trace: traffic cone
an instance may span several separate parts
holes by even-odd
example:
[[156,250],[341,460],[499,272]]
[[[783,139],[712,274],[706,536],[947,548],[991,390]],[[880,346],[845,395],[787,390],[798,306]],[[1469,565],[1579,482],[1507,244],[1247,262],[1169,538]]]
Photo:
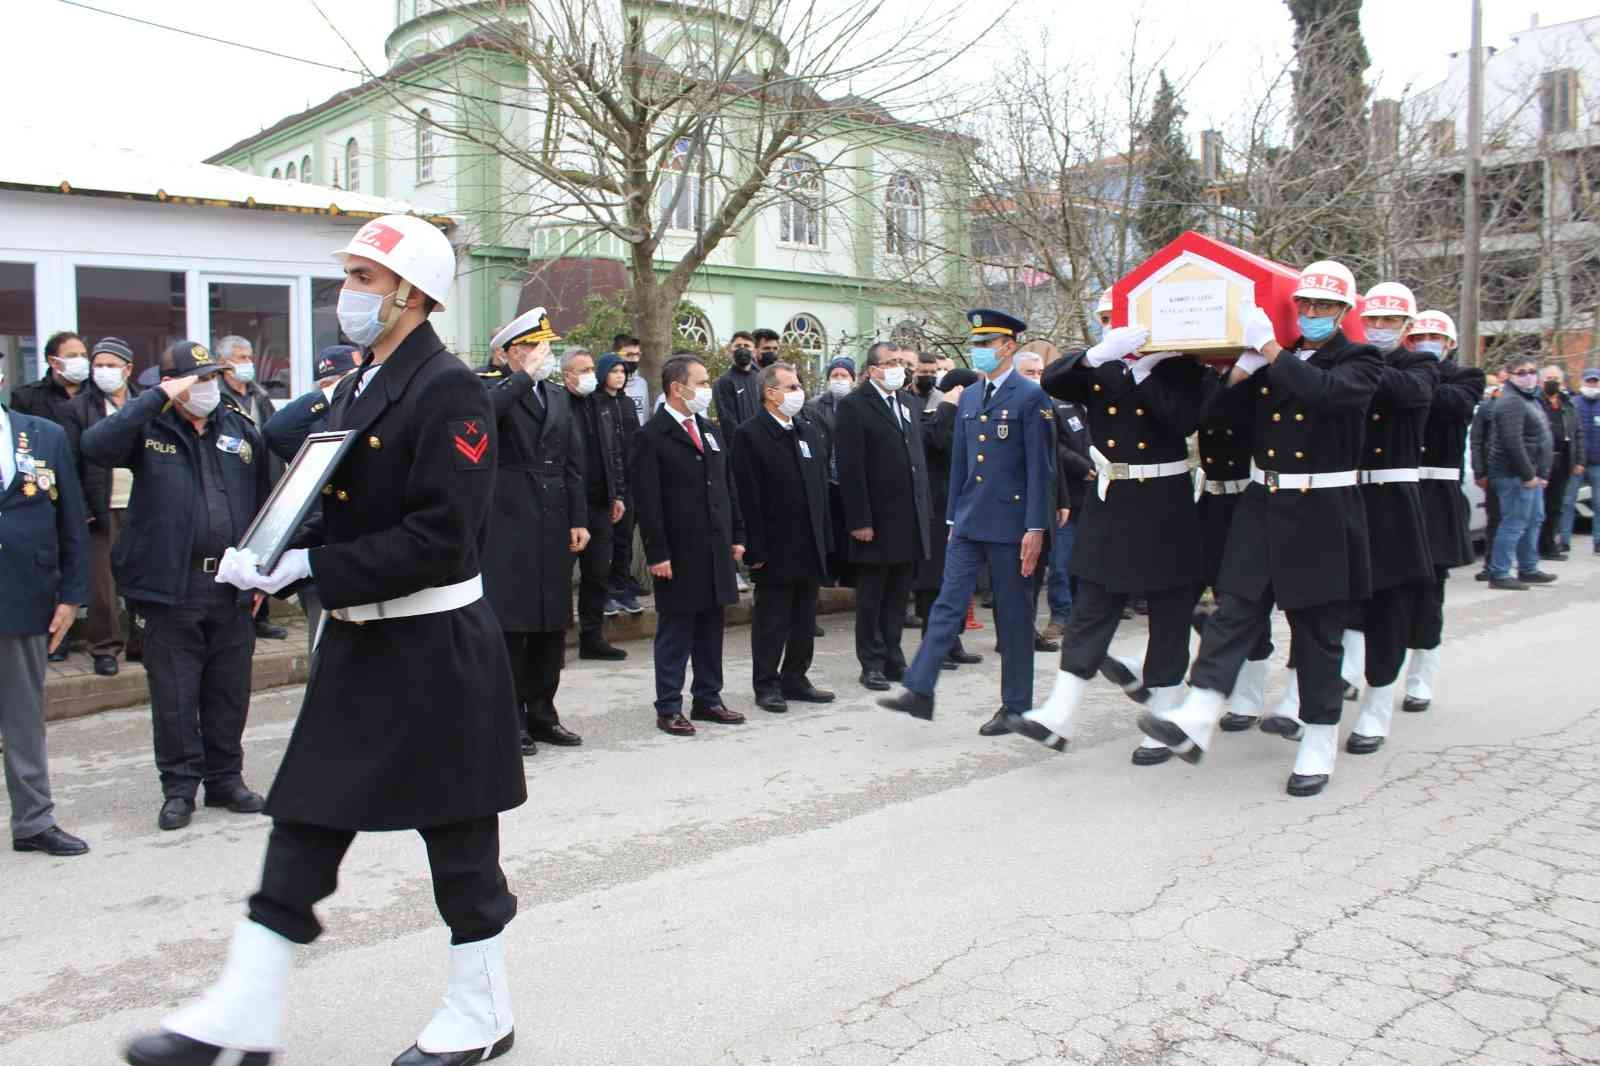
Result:
[[969,599],[969,603],[964,628],[967,631],[980,630],[985,628],[984,624],[980,622],[976,619],[973,600]]

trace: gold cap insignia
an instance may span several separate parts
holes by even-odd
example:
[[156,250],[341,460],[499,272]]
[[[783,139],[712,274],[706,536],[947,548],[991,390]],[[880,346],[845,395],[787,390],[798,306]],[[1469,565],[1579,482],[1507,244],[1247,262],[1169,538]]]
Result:
[[195,345],[192,348],[191,353],[197,364],[207,364],[211,361],[209,354],[203,346]]

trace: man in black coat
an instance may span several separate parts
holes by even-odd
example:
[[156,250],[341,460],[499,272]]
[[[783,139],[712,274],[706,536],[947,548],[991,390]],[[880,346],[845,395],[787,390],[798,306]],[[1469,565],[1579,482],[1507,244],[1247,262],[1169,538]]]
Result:
[[573,618],[571,578],[574,559],[588,544],[583,438],[572,395],[557,382],[546,380],[553,367],[549,343],[557,338],[544,307],[535,307],[498,332],[493,342],[507,351],[509,373],[488,389],[499,440],[496,476],[483,569],[486,594],[503,631],[523,718],[522,754],[533,755],[539,740],[559,746],[577,746],[582,740],[562,725],[554,703],[564,659],[565,632]]
[[[672,736],[692,736],[696,731],[693,720],[735,725],[745,722],[743,714],[726,708],[722,695],[723,609],[738,600],[734,564],[745,556],[744,532],[728,466],[728,444],[704,417],[713,397],[708,372],[699,358],[675,355],[662,370],[662,406],[636,436],[629,477],[634,489],[637,521],[654,586],[657,620],[654,648],[657,727]],[[691,713],[687,719],[682,713],[682,691],[688,662],[694,665]]]
[[737,428],[761,410],[757,380],[759,369],[756,363],[756,343],[751,333],[742,330],[733,334],[728,345],[732,365],[714,382],[713,395],[722,440],[730,443]]
[[1295,295],[1301,333],[1292,348],[1280,347],[1267,314],[1255,308],[1246,320],[1245,343],[1250,348],[1230,373],[1227,386],[1210,393],[1203,422],[1214,404],[1249,422],[1253,453],[1250,485],[1237,503],[1217,581],[1218,607],[1208,620],[1185,700],[1175,709],[1141,713],[1139,724],[1148,737],[1197,762],[1209,745],[1224,704],[1275,603],[1284,609],[1290,623],[1301,708],[1301,722],[1268,716],[1261,724],[1285,723],[1302,742],[1286,790],[1297,797],[1320,793],[1332,773],[1343,701],[1342,634],[1350,603],[1371,594],[1370,552],[1358,473],[1367,413],[1382,368],[1376,348],[1347,340],[1337,325],[1357,300],[1353,276],[1343,265],[1324,260],[1303,270]]
[[91,367],[86,344],[79,334],[69,331],[60,331],[48,337],[44,350],[46,369],[41,379],[13,387],[10,405],[15,412],[41,417],[63,426],[69,421],[69,404],[91,378]]
[[[914,391],[926,400],[920,419],[929,492],[929,558],[916,566],[913,582],[914,613],[918,625],[924,627],[943,583],[950,528],[946,518],[951,487],[951,461],[958,424],[958,406],[965,387],[981,380],[974,370],[959,368],[946,372],[931,390],[920,381]],[[983,655],[966,650],[959,633],[941,667],[949,670],[982,662]],[[932,377],[937,374],[937,357],[926,363],[923,358],[931,353],[918,353],[918,376]],[[848,531],[840,530],[849,545]],[[836,528],[843,518],[835,518]]]
[[824,448],[818,428],[798,417],[806,397],[793,365],[776,361],[761,370],[757,380],[764,411],[739,428],[733,455],[733,471],[746,534],[745,562],[751,572],[755,593],[751,633],[753,684],[757,706],[772,713],[785,713],[788,700],[821,703],[833,701],[834,693],[815,688],[807,674],[813,660],[817,591],[825,575],[829,529]]
[[583,520],[590,537],[578,559],[580,579],[578,596],[579,656],[583,659],[618,661],[627,659],[627,652],[606,642],[603,629],[612,560],[614,528],[626,510],[625,434],[615,404],[605,402],[591,354],[575,349],[562,358],[562,375],[582,441],[586,507]]
[[905,612],[916,566],[928,559],[930,502],[920,418],[914,400],[903,391],[915,356],[892,342],[875,342],[866,353],[863,385],[838,402],[833,435],[846,527],[851,538],[849,559],[857,567],[855,637],[861,684],[872,691],[888,691],[891,681],[903,679],[907,666],[901,643]]

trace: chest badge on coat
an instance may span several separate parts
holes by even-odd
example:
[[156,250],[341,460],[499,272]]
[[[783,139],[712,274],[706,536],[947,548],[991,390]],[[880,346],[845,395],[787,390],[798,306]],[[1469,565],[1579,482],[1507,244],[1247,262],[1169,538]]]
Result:
[[1009,424],[1002,422],[997,424],[995,430],[997,439],[1002,440],[1007,439],[1009,432]]
[[470,469],[479,467],[487,452],[491,439],[478,420],[458,420],[450,423],[453,445],[457,453],[457,460],[456,464],[458,469]]

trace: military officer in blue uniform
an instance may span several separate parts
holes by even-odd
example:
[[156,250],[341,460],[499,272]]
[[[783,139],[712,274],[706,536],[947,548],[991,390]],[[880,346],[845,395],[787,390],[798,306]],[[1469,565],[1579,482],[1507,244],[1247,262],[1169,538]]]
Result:
[[1055,452],[1054,406],[1037,384],[1012,371],[1024,322],[1000,311],[980,309],[968,312],[972,365],[984,378],[965,389],[959,402],[951,458],[950,489],[945,518],[950,530],[941,590],[927,617],[923,641],[897,695],[880,700],[881,705],[928,721],[933,717],[933,695],[943,662],[961,633],[980,570],[987,564],[991,575],[1002,663],[1001,706],[985,729],[1001,733],[1005,712],[1023,713],[1032,703],[1034,638],[1030,579],[1037,565],[1052,507]]

